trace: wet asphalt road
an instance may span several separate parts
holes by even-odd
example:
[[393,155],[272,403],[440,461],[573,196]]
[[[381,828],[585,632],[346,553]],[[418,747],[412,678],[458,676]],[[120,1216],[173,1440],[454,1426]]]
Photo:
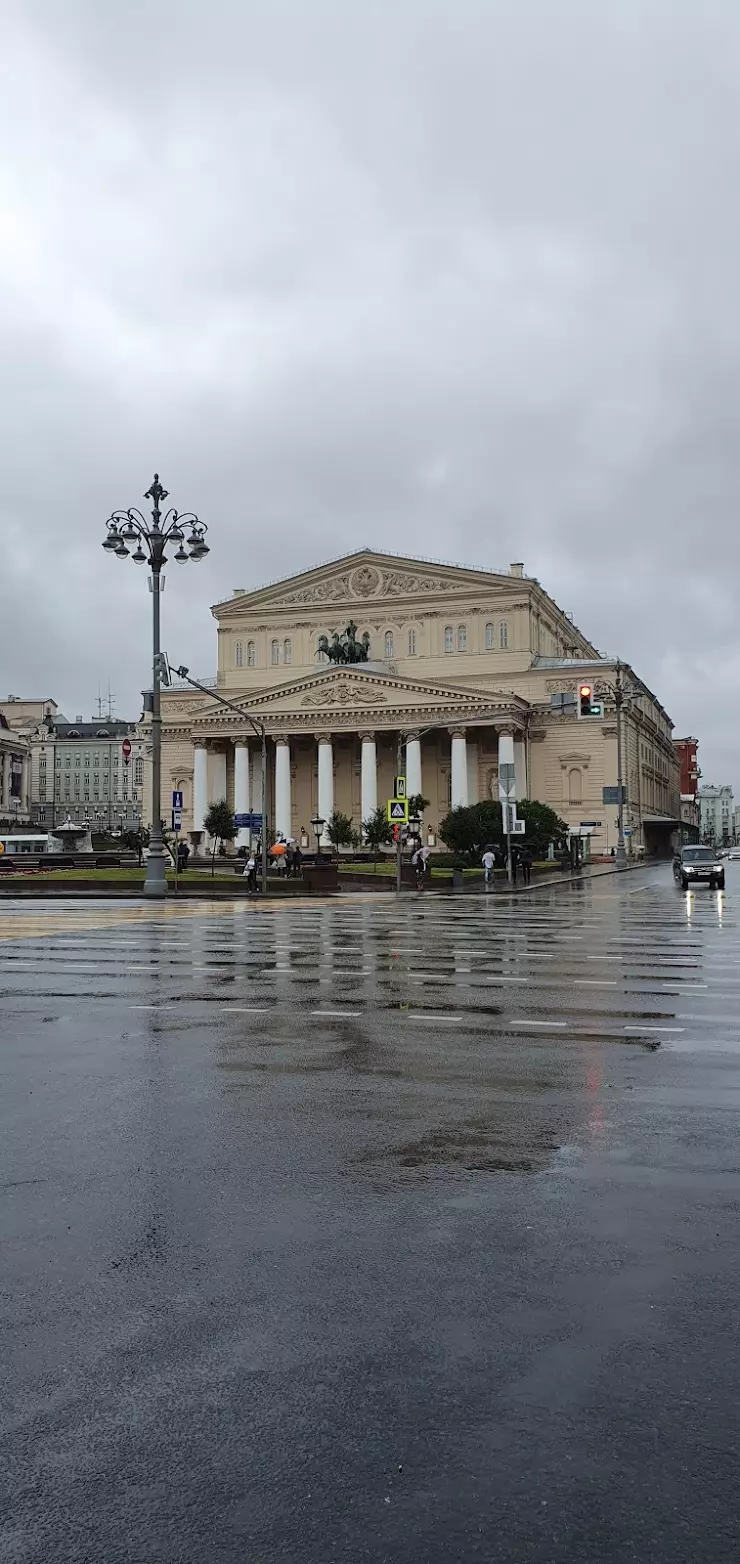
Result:
[[740,864],[727,864],[727,893],[680,894],[665,867],[527,896],[386,898],[277,907],[0,904],[2,1481],[1,1563],[272,1564],[275,1560],[526,1564],[692,1564],[740,1557],[739,1429],[740,1163]]

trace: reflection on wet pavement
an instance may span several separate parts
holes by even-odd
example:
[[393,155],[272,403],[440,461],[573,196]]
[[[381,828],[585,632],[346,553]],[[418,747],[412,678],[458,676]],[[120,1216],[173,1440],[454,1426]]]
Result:
[[286,1559],[448,1564],[489,1557],[511,1564],[622,1564],[626,1557],[662,1564],[726,1557],[740,1521],[734,1470],[736,1344],[740,966],[740,866],[728,865],[727,894],[680,894],[663,867],[524,897],[385,897],[274,907],[3,906],[0,912],[0,1013],[4,1392],[10,1497],[0,1524],[0,1555],[24,1563],[155,1558],[159,1564]]

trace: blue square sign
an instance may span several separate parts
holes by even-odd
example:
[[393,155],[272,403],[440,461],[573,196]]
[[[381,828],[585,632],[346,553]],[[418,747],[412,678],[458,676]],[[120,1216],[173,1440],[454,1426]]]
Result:
[[182,810],[183,806],[183,794],[181,790],[175,790],[172,794],[172,810]]

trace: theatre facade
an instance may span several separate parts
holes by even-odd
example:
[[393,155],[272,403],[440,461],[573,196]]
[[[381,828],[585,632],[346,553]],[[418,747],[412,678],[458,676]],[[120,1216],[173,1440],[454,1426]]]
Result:
[[[436,842],[439,823],[452,807],[498,797],[499,764],[514,762],[517,798],[534,798],[553,806],[571,828],[588,832],[594,851],[608,851],[616,841],[616,810],[602,805],[603,787],[616,784],[616,728],[613,698],[614,663],[603,657],[520,563],[500,573],[435,564],[365,550],[255,591],[239,589],[211,610],[218,626],[217,675],[200,681],[249,712],[267,734],[267,808],[270,829],[313,846],[310,820],[339,811],[351,817],[357,829],[392,793],[400,742],[409,792],[425,796],[424,835]],[[183,794],[183,830],[198,851],[206,848],[203,819],[210,803],[224,797],[237,814],[260,810],[262,798],[261,744],[246,718],[187,686],[163,691],[163,807],[167,811],[170,790]],[[678,820],[678,771],[669,718],[656,698],[630,669],[626,670],[633,693],[623,721],[630,848],[668,846],[674,810]],[[347,633],[368,648],[366,662],[330,663],[319,643]],[[566,698],[586,679],[603,707],[600,719],[579,720]]]

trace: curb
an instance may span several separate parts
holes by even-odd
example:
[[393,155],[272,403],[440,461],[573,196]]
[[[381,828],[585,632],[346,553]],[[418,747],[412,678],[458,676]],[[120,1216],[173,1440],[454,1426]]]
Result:
[[557,880],[547,881],[540,879],[526,886],[509,887],[505,893],[512,894],[527,893],[543,889],[562,888],[566,886],[589,883],[593,880],[608,875],[619,875],[647,868],[653,866],[651,862],[643,862],[628,864],[622,869],[611,865],[607,865],[595,868],[586,874],[570,873]]

